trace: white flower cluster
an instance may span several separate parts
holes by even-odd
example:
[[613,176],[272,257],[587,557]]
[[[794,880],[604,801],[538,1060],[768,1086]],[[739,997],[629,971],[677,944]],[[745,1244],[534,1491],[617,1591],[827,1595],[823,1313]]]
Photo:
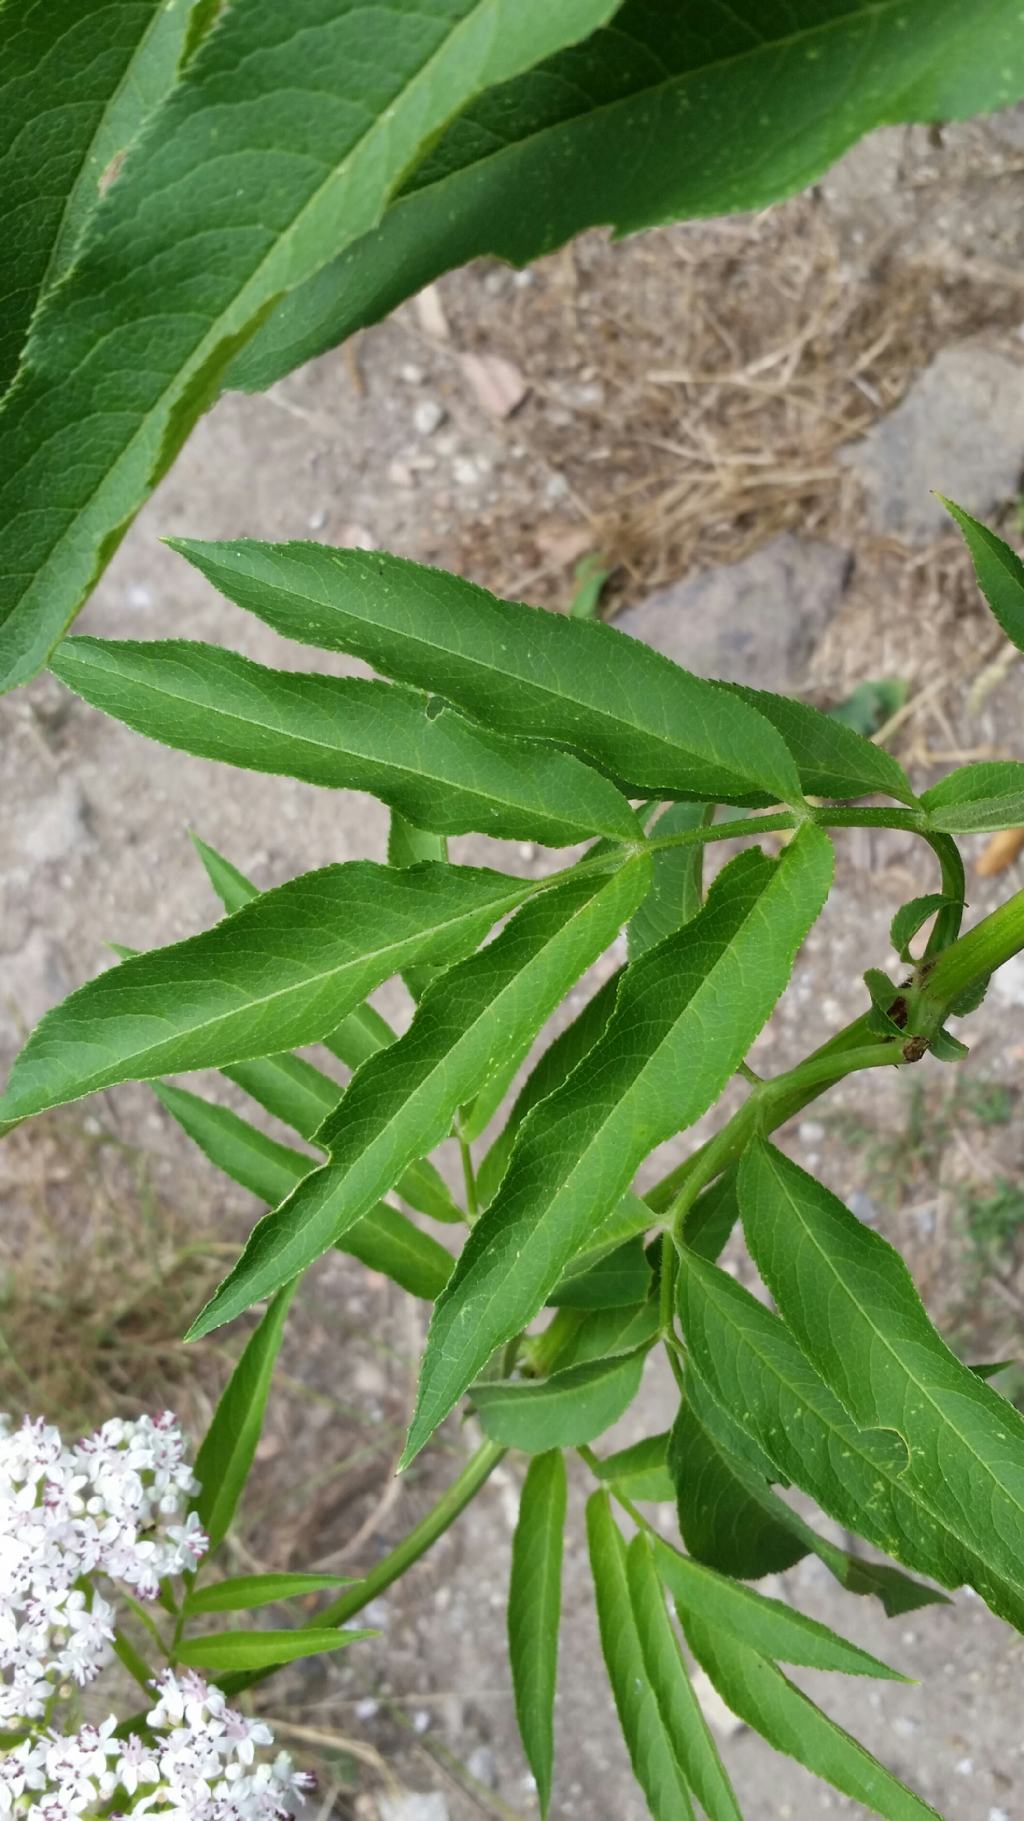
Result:
[[0,1760],[0,1815],[17,1817],[19,1821],[83,1821],[100,1813],[158,1817],[165,1821],[281,1821],[294,1816],[315,1780],[309,1774],[294,1771],[289,1754],[262,1755],[262,1749],[274,1744],[271,1728],[230,1708],[222,1692],[191,1671],[178,1677],[168,1671],[157,1684],[158,1702],[148,1717],[151,1737],[115,1738],[115,1718],[68,1736],[51,1735],[21,1743]]
[[147,1599],[156,1597],[161,1579],[192,1569],[209,1546],[195,1513],[186,1510],[197,1485],[185,1455],[185,1442],[173,1415],[166,1413],[155,1419],[113,1420],[69,1449],[56,1428],[28,1419],[17,1429],[0,1416],[0,1728],[41,1718],[61,1684],[90,1682],[106,1660],[113,1631],[113,1609],[91,1581],[102,1574]]

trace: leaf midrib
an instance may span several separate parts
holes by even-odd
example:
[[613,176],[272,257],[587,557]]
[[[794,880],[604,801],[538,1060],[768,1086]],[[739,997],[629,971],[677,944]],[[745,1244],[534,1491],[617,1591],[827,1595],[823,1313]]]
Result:
[[[567,816],[562,819],[556,809],[545,807],[534,809],[520,799],[500,796],[492,790],[465,784],[436,772],[427,772],[424,768],[402,763],[393,757],[379,758],[340,744],[332,744],[314,737],[310,731],[296,732],[254,715],[248,716],[215,703],[203,703],[194,698],[161,686],[149,676],[141,678],[141,687],[160,699],[173,704],[183,704],[197,712],[208,712],[212,718],[246,729],[254,729],[292,743],[298,748],[308,747],[312,752],[351,758],[362,764],[379,765],[386,770],[416,781],[426,778],[437,787],[456,791],[485,804],[493,804],[500,810],[526,811],[566,827],[578,827],[582,836],[586,831],[584,824],[573,824]],[[265,675],[274,681],[320,684],[335,682],[358,682],[359,679],[334,679],[315,672],[292,672],[269,669],[242,658],[248,674],[246,681],[259,689],[259,678]],[[471,719],[466,719],[455,707],[447,710],[455,721],[463,723],[471,737],[487,732]],[[234,764],[243,769],[264,770],[218,755],[197,754],[214,762]],[[515,749],[530,748],[530,740],[511,735],[506,737],[515,742]],[[402,685],[371,684],[372,688],[402,690]],[[120,675],[97,665],[97,673],[105,677]],[[200,641],[190,647],[188,641],[181,641],[187,647],[201,652],[205,650]],[[161,743],[172,747],[172,742],[159,736],[146,734]],[[608,833],[607,828],[590,823],[593,832]],[[540,751],[546,757],[558,750],[541,746]],[[138,679],[120,677],[134,687],[138,686]],[[500,756],[487,753],[484,757],[501,762]],[[79,657],[78,661],[88,665],[88,658]],[[572,754],[559,754],[564,758],[572,759]],[[77,648],[79,641],[72,640],[71,644]],[[324,788],[349,788],[328,785]]]
[[[912,1371],[909,1362],[905,1360],[877,1326],[869,1311],[855,1297],[845,1284],[832,1259],[804,1220],[789,1187],[780,1177],[772,1164],[773,1175],[790,1205],[804,1235],[805,1241],[811,1245],[844,1297],[848,1299],[901,1373],[919,1390],[933,1410],[940,1425],[950,1429],[998,1491],[1024,1516],[1024,1503],[997,1475],[992,1467],[977,1450],[928,1387],[927,1383]],[[879,1428],[892,1428],[900,1434],[908,1453],[908,1468],[915,1463],[915,1451],[908,1437],[894,1424],[878,1423]],[[1021,1420],[1009,1405],[1007,1429],[1012,1428],[1013,1419]],[[1024,1588],[1024,1573],[1020,1584]],[[940,1347],[945,1345],[938,1336]]]

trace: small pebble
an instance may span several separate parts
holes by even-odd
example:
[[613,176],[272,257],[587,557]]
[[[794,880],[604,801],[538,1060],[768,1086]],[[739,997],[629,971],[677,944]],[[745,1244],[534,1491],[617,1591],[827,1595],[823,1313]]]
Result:
[[357,1701],[354,1712],[357,1718],[362,1721],[367,1721],[376,1717],[379,1712],[379,1702],[371,1697],[366,1697]]
[[429,1714],[426,1710],[418,1710],[413,1716],[412,1722],[414,1730],[419,1734],[423,1734],[429,1729],[431,1722],[431,1718]]
[[964,1757],[957,1761],[954,1767],[957,1774],[966,1777],[971,1777],[974,1773],[974,1766],[972,1758],[968,1757]]
[[412,363],[406,363],[399,368],[400,378],[406,383],[412,385],[419,385],[423,383],[425,376],[424,370],[419,366]]
[[427,398],[418,403],[413,411],[413,423],[418,436],[431,436],[438,430],[445,420],[447,414],[444,408],[437,400]]

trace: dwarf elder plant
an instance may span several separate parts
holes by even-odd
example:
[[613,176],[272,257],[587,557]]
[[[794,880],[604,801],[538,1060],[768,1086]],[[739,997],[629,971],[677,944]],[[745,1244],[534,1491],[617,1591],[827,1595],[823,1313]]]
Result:
[[[291,1],[7,0],[0,8],[0,165],[8,263],[0,313],[0,678],[9,688],[45,666],[92,706],[190,754],[377,796],[392,812],[388,859],[331,865],[260,894],[229,859],[198,843],[226,917],[189,941],[124,959],[46,1015],[15,1063],[0,1108],[1,1129],[128,1079],[146,1080],[191,1140],[268,1209],[191,1331],[198,1338],[247,1317],[250,1335],[191,1471],[177,1439],[171,1504],[154,1499],[168,1431],[119,1429],[75,1450],[36,1428],[3,1440],[3,1509],[20,1578],[4,1590],[8,1622],[40,1628],[24,1552],[64,1504],[75,1549],[38,1640],[41,1677],[62,1700],[80,1631],[96,1665],[106,1638],[148,1694],[140,1717],[46,1743],[54,1709],[5,1658],[3,1787],[18,1813],[212,1812],[161,1769],[162,1736],[180,1722],[211,1776],[239,1742],[231,1816],[291,1811],[303,1790],[289,1764],[245,1770],[270,1736],[224,1706],[280,1663],[366,1635],[342,1630],[454,1522],[510,1449],[526,1468],[509,1585],[508,1641],[520,1730],[544,1811],[551,1801],[567,1453],[591,1482],[586,1524],[605,1663],[635,1772],[655,1821],[734,1821],[741,1811],[691,1688],[693,1662],[763,1737],[878,1814],[902,1821],[935,1814],[790,1682],[780,1665],[891,1678],[899,1672],[755,1586],[808,1554],[891,1617],[969,1585],[1008,1623],[1024,1631],[1024,1421],[934,1330],[899,1255],[771,1142],[791,1116],[851,1072],[959,1063],[966,1048],[947,1026],[978,1006],[992,972],[1024,947],[1024,893],[962,933],[965,877],[956,837],[1024,822],[1024,763],[968,764],[920,795],[892,756],[803,702],[696,678],[611,628],[496,599],[470,582],[385,555],[298,544],[178,541],[176,547],[228,601],[303,645],[362,659],[379,680],[270,670],[219,646],[63,636],[135,513],[221,389],[264,386],[473,254],[527,261],[591,223],[629,230],[690,215],[757,206],[803,185],[873,124],[963,117],[1024,93],[1019,0],[732,0],[545,0]],[[351,1254],[433,1307],[405,1467],[456,1409],[473,1409],[485,1439],[439,1502],[387,1557],[302,1625],[226,1629],[215,1619],[327,1589],[322,1576],[196,1581],[229,1526],[251,1465],[282,1334],[308,1267],[330,1248]],[[832,887],[834,829],[893,826],[920,839],[921,892],[893,917],[898,978],[866,966],[863,1015],[793,1069],[765,1081],[745,1062]],[[1024,650],[1024,566],[998,537],[951,504],[1000,626]],[[629,1409],[651,1352],[663,1353],[680,1394],[672,1429],[614,1453],[601,1437]],[[746,1098],[681,1165],[641,1195],[633,1183],[649,1154],[707,1113],[738,1076]],[[551,848],[540,878],[451,863],[446,839],[469,832]],[[134,1451],[131,1485],[110,1461],[93,1517],[118,1493],[123,1548],[103,1557],[74,1503],[100,1452]],[[216,1068],[316,1154],[165,1078]],[[543,1048],[548,1020],[625,930],[627,960]],[[849,1554],[778,1494],[790,1485],[872,1550]],[[717,1263],[740,1229],[770,1308]],[[397,974],[414,1006],[399,1037],[369,998]],[[127,1629],[89,1577],[127,1575]],[[703,853],[722,840],[739,849],[705,891]],[[452,1140],[462,1163],[457,1197],[431,1155]],[[349,1072],[345,1081],[294,1053],[316,1041]]]

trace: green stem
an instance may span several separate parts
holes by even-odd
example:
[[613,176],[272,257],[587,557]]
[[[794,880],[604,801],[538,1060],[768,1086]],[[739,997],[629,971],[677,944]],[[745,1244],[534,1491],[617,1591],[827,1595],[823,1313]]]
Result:
[[1024,891],[1020,891],[985,918],[952,946],[936,956],[922,982],[921,996],[947,1009],[967,991],[989,977],[995,970],[1024,949]]
[[503,1457],[505,1448],[486,1440],[471,1457],[455,1481],[405,1538],[366,1576],[310,1621],[315,1628],[344,1625],[406,1572],[446,1531],[471,1501]]
[[469,1223],[473,1224],[479,1216],[480,1212],[475,1173],[470,1145],[464,1136],[460,1127],[457,1133],[457,1138],[461,1160]]
[[674,1318],[675,1292],[678,1256],[667,1233],[662,1236],[660,1267],[660,1329],[662,1336],[670,1336],[674,1330]]

